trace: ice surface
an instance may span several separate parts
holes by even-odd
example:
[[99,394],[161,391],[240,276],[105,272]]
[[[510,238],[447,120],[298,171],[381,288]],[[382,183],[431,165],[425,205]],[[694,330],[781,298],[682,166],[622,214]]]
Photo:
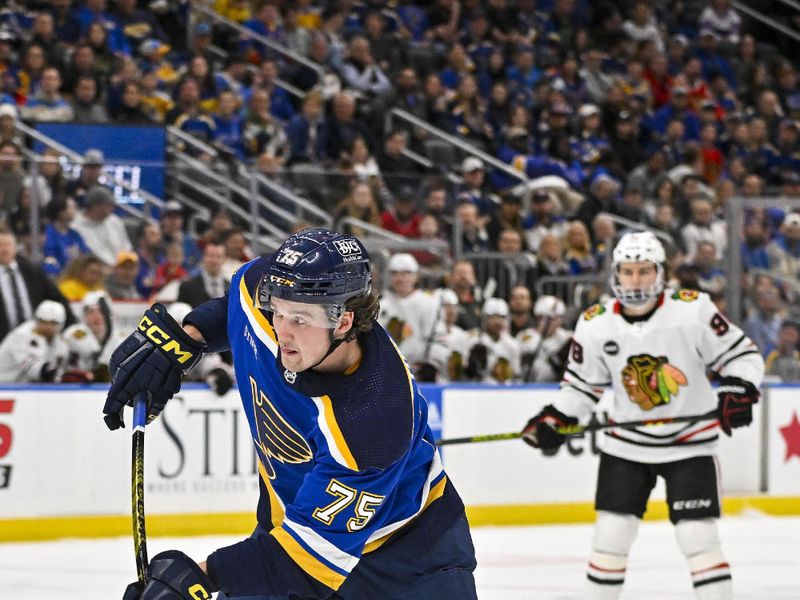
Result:
[[[558,526],[475,528],[473,532],[479,564],[476,574],[479,596],[483,600],[576,600],[582,597],[585,564],[591,539],[591,525],[564,525]],[[53,542],[0,544],[0,597],[18,600],[113,600],[120,598],[127,583],[135,579],[135,564],[131,537],[93,540],[62,540]],[[733,571],[736,600],[800,600],[800,517],[768,517],[752,513],[747,516],[723,518],[720,523],[724,549]],[[665,522],[644,522],[632,552],[623,599],[684,600],[693,598],[687,567],[677,548],[671,524]],[[151,556],[162,550],[177,548],[199,560],[218,547],[232,543],[236,538],[215,536],[183,538],[153,538],[148,540],[148,549]]]

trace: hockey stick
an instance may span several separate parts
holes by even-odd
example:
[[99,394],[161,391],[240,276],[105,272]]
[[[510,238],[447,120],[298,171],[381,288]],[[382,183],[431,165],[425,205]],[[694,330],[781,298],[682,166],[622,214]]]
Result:
[[132,452],[132,479],[131,484],[133,533],[138,580],[141,584],[146,584],[149,577],[146,541],[144,502],[144,443],[145,427],[147,419],[147,401],[146,394],[141,394],[135,398],[133,419]]
[[[717,408],[701,415],[672,417],[660,419],[642,420],[622,422],[591,422],[586,425],[569,425],[556,428],[557,432],[567,436],[576,436],[584,433],[614,428],[628,428],[707,420],[717,418]],[[468,437],[442,439],[437,442],[438,446],[485,442],[515,439],[522,437],[521,431]]]

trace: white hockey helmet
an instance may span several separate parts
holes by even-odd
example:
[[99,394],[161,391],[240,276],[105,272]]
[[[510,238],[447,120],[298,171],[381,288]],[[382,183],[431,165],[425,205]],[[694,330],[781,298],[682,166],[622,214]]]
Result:
[[[612,258],[612,267],[610,277],[610,284],[612,291],[621,304],[632,307],[645,305],[660,294],[664,288],[664,265],[666,258],[663,246],[654,234],[648,230],[641,232],[630,232],[622,236],[613,251]],[[619,282],[618,273],[621,263],[650,262],[656,266],[657,276],[653,285],[646,289],[626,289]]]
[[43,300],[37,307],[35,311],[34,316],[37,320],[41,321],[57,323],[60,327],[64,325],[66,318],[66,310],[62,304],[52,300]]
[[187,303],[181,302],[173,302],[167,307],[168,313],[171,316],[180,324],[182,324],[185,317],[193,310],[191,306]]
[[494,316],[507,317],[509,316],[509,307],[505,300],[498,298],[490,298],[485,301],[482,309],[482,313],[484,317]]
[[564,301],[557,297],[550,295],[544,295],[537,300],[534,306],[534,315],[538,317],[551,317],[564,316],[566,312],[566,307]]

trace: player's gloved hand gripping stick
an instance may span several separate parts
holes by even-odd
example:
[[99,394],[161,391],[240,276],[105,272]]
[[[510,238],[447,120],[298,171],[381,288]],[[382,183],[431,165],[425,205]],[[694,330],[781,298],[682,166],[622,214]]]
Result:
[[718,402],[718,414],[721,428],[726,435],[732,435],[732,429],[749,425],[753,421],[752,406],[758,402],[760,394],[756,387],[750,382],[737,377],[728,376],[720,378],[717,390]]
[[110,359],[109,366],[112,381],[103,410],[107,426],[113,430],[124,426],[122,414],[125,406],[133,406],[133,399],[142,393],[147,395],[147,420],[151,421],[156,418],[170,398],[180,390],[182,376],[198,363],[206,347],[204,343],[196,341],[184,331],[179,323],[169,315],[164,305],[156,303],[144,313],[136,330],[117,347]]

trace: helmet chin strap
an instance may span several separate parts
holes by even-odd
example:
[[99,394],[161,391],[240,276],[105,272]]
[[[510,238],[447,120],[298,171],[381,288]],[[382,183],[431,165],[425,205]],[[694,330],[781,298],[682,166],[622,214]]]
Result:
[[329,329],[329,347],[327,351],[320,360],[306,370],[312,370],[318,366],[326,359],[343,343],[344,343],[346,338],[335,338],[333,333],[334,329]]

